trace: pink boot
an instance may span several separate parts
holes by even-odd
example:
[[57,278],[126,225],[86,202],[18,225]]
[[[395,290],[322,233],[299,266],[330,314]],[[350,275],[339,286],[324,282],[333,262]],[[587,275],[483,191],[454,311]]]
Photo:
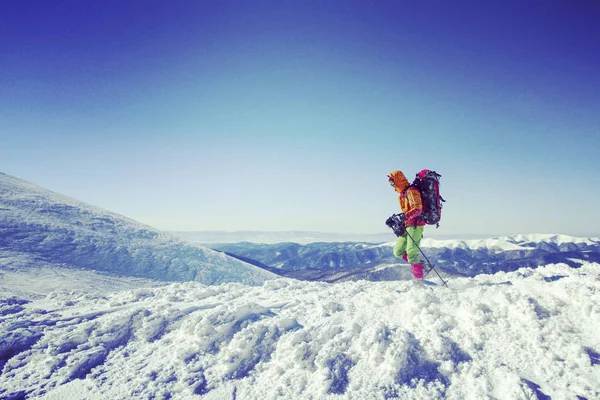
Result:
[[412,273],[414,278],[417,279],[423,279],[423,265],[420,263],[416,264],[411,264],[412,268]]
[[402,256],[402,259],[406,262],[408,262],[408,258],[407,253],[403,253],[405,254]]

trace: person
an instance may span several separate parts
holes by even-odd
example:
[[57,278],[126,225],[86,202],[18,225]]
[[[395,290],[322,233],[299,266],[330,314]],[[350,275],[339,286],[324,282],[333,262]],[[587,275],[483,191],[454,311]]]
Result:
[[410,185],[403,172],[399,170],[395,170],[387,175],[390,184],[399,195],[399,199],[400,207],[405,215],[405,222],[406,232],[397,238],[393,251],[394,256],[403,259],[411,264],[413,277],[418,280],[423,280],[423,266],[420,260],[420,252],[419,247],[423,234],[425,222],[420,216],[423,211],[422,201],[420,191],[416,188]]

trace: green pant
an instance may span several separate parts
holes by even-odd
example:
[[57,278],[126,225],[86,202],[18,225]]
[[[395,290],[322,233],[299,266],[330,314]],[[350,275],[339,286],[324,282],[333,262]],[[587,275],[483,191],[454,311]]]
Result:
[[420,261],[420,253],[419,248],[422,237],[423,236],[424,226],[409,226],[403,235],[398,237],[395,245],[393,251],[395,257],[400,258],[407,252],[408,262],[412,264],[418,264]]

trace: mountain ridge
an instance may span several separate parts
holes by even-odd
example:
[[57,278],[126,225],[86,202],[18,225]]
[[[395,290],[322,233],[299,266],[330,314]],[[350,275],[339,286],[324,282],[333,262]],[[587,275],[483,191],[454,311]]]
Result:
[[546,243],[558,245],[571,243],[576,244],[582,244],[594,246],[600,244],[600,238],[574,236],[562,234],[545,234],[536,233],[532,234],[521,234],[493,237],[485,239],[457,240],[445,240],[426,238],[422,239],[422,247],[442,247],[457,248],[457,247],[474,249],[483,248],[500,248],[504,250],[509,250],[522,249],[527,244]]

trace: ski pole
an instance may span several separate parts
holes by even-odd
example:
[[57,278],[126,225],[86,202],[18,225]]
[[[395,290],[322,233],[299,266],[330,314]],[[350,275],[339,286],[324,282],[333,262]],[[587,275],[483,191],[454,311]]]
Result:
[[[434,267],[434,266],[427,257],[422,250],[417,244],[416,242],[408,232],[407,228],[406,233],[413,242],[430,266],[432,270],[434,270],[442,282],[444,286],[448,287],[447,282],[443,280],[443,279],[438,272]],[[431,271],[429,270],[425,276]]]

